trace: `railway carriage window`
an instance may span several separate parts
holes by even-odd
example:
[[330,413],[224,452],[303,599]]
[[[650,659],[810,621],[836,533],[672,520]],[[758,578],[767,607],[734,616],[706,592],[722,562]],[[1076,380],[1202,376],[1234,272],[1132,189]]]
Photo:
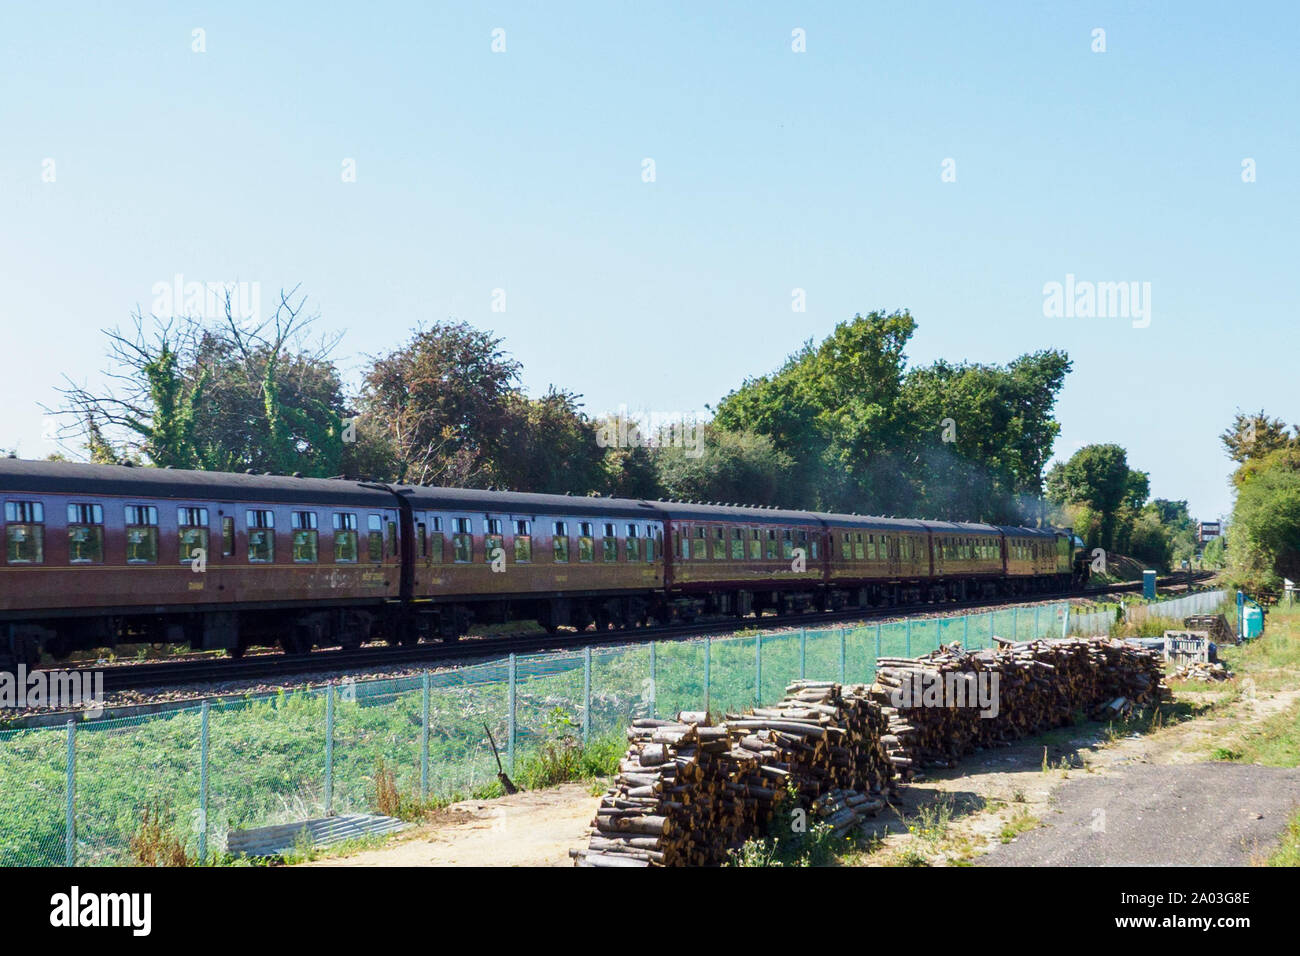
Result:
[[383,530],[383,521],[381,515],[371,514],[368,518],[368,559],[372,562],[382,562],[384,553]]
[[766,536],[764,557],[769,560],[773,560],[777,558],[778,551],[777,534],[775,529],[769,529]]
[[702,560],[707,558],[707,552],[706,529],[704,526],[696,526],[695,531],[694,542],[692,554],[693,558]]
[[783,558],[788,559],[792,558],[794,548],[792,531],[787,529],[783,531],[782,546],[782,554]]
[[6,501],[5,507],[7,563],[12,564],[43,564],[44,520],[42,502],[20,501]]
[[387,523],[387,531],[388,553],[390,557],[397,557],[398,553],[398,534],[396,521],[390,520]]
[[656,529],[652,526],[646,526],[645,547],[645,562],[650,563],[655,560],[655,551]]
[[865,557],[865,551],[862,532],[855,533],[854,548],[854,558],[857,560],[863,560]]
[[738,561],[744,560],[745,553],[744,548],[743,532],[741,528],[732,528],[731,559]]
[[358,559],[358,543],[357,516],[352,513],[333,513],[334,542],[334,559],[336,563],[356,563]]
[[292,542],[292,560],[296,563],[315,563],[318,559],[318,543],[317,514],[313,512],[300,512],[296,511],[291,513]]
[[531,562],[532,555],[531,540],[531,522],[527,520],[516,520],[514,524],[515,528],[514,543],[515,559],[517,563],[526,563]]
[[843,560],[847,560],[851,559],[851,542],[850,535],[847,531],[842,534],[841,545],[841,556]]
[[424,521],[415,523],[415,529],[420,558],[428,559],[427,525]]
[[589,522],[581,522],[579,526],[578,555],[580,563],[589,563],[594,561],[594,544],[593,525]]
[[810,543],[808,555],[813,559],[819,559],[819,549],[820,533],[814,533]]
[[236,542],[235,539],[235,522],[233,516],[228,516],[222,518],[222,553],[224,557],[232,557],[235,553]]
[[272,563],[274,559],[274,513],[268,510],[250,510],[245,513],[248,532],[248,559],[250,563]]
[[103,525],[102,506],[95,504],[69,504],[67,508],[70,563],[101,563],[103,559]]
[[[617,562],[617,534],[615,525],[612,523],[605,523],[603,527],[604,534],[602,543],[603,559],[606,562]],[[683,556],[685,556],[685,543]]]
[[749,545],[749,559],[758,561],[761,557],[761,550],[762,546],[760,538],[760,531],[757,529],[751,529],[751,535]]
[[429,557],[431,562],[441,564],[444,560],[444,540],[441,516],[433,516],[432,521],[432,530],[429,536]]
[[206,508],[190,507],[180,507],[177,511],[179,550],[179,564],[191,564],[196,557],[195,550],[201,550],[205,555],[208,550],[208,512]]
[[564,563],[569,562],[569,541],[567,531],[567,526],[565,522],[555,522],[553,530],[553,553],[555,562]]
[[638,537],[638,529],[636,525],[630,524],[626,526],[626,544],[627,560],[630,562],[640,560],[640,540]]
[[868,534],[866,545],[867,545],[866,555],[868,560],[877,560],[878,556],[877,545],[874,534]]
[[503,549],[504,538],[502,532],[502,520],[495,518],[487,518],[486,523],[485,546],[485,563],[492,563],[494,552],[499,548]]
[[126,555],[128,564],[156,564],[158,557],[158,519],[156,507],[127,505],[124,509],[125,518]]
[[471,519],[466,517],[452,517],[452,526],[453,554],[455,563],[468,563],[472,561],[473,540]]
[[715,531],[713,547],[713,559],[718,560],[724,560],[727,556],[727,546],[725,536],[725,528],[721,527],[717,527]]

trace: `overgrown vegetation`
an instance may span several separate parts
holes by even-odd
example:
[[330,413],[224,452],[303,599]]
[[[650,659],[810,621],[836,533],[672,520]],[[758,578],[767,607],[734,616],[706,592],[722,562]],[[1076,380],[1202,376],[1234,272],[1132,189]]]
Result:
[[834,828],[824,822],[812,820],[806,801],[801,800],[796,787],[790,783],[785,797],[774,813],[767,835],[749,840],[740,848],[732,851],[728,866],[745,867],[809,867],[829,865],[849,846],[849,841],[835,836]]
[[130,840],[129,847],[131,861],[136,865],[153,867],[164,866],[187,866],[190,862],[184,842],[176,835],[174,816],[164,804],[156,803],[144,807],[141,812],[139,827]]

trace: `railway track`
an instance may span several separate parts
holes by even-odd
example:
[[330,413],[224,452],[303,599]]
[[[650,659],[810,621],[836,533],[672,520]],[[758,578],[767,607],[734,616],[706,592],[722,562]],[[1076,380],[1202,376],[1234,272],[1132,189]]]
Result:
[[[451,662],[519,653],[538,653],[576,649],[591,645],[614,646],[696,637],[748,628],[771,630],[965,611],[1041,603],[1088,596],[1122,593],[1140,589],[1140,582],[1113,585],[1083,593],[1029,595],[1011,598],[892,607],[720,620],[601,632],[587,631],[553,635],[524,634],[465,639],[454,643],[433,643],[408,646],[370,646],[352,650],[322,650],[300,655],[271,653],[238,659],[212,659],[126,665],[107,668],[87,666],[72,670],[102,672],[105,693],[169,686],[294,676],[312,673],[344,673],[356,670]],[[1163,579],[1168,587],[1186,584],[1186,574]],[[1206,571],[1199,580],[1211,575]]]

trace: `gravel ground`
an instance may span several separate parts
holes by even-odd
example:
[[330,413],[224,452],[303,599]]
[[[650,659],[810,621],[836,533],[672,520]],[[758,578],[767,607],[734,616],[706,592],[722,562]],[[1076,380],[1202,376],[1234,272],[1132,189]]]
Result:
[[1276,846],[1291,814],[1300,802],[1300,769],[1209,762],[1174,766],[1134,764],[1107,775],[1077,777],[1055,791],[1042,826],[1005,845],[997,845],[977,862],[981,866],[1205,865],[1246,866],[1265,856]]

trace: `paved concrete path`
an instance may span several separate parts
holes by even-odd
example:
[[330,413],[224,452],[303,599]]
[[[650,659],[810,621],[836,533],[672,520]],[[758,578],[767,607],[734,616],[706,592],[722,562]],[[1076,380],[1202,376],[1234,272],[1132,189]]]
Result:
[[1171,765],[1134,764],[1113,773],[1094,776],[1075,772],[1056,790],[1041,827],[1021,835],[1013,843],[998,845],[977,861],[983,866],[1250,865],[1275,850],[1291,814],[1300,806],[1300,770],[1216,762]]

